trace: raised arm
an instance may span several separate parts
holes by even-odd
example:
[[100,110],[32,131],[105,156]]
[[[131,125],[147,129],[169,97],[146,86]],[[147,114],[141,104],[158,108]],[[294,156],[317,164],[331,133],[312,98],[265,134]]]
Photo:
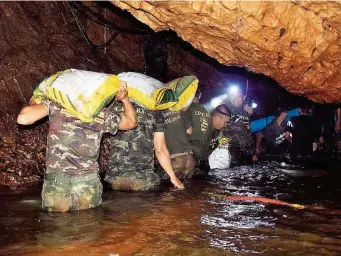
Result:
[[120,87],[120,91],[118,93],[116,97],[116,99],[122,102],[124,109],[124,113],[121,114],[121,121],[119,125],[119,129],[122,130],[127,130],[135,128],[137,126],[137,122],[135,110],[128,97],[127,84],[122,82]]
[[41,103],[39,104],[29,106],[25,106],[20,112],[17,118],[17,123],[23,125],[30,125],[43,118],[49,114],[49,110],[48,108],[45,104]]
[[163,132],[155,132],[154,137],[154,147],[156,156],[161,166],[166,172],[168,174],[173,185],[179,189],[184,189],[184,187],[183,183],[179,180],[174,171],[172,166],[170,154],[166,145],[165,136]]

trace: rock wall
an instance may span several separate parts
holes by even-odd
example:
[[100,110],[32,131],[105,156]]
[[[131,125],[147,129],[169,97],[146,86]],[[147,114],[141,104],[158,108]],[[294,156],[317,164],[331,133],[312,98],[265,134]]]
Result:
[[340,37],[341,29],[341,3],[337,1],[306,2],[296,1],[283,1],[279,2],[263,1],[256,2],[244,1],[154,1],[112,1],[114,5],[130,12],[138,19],[157,31],[172,29],[182,38],[190,43],[196,48],[226,65],[246,66],[250,70],[270,76],[292,93],[303,95],[317,102],[337,102],[341,100],[341,41]]
[[1,98],[0,103],[0,185],[6,185],[14,187],[20,184],[28,184],[39,180],[43,172],[47,124],[37,125],[31,129],[20,127],[16,124],[16,117],[21,108],[27,104],[35,85],[45,77],[70,67],[98,71],[111,71],[103,64],[104,60],[93,54],[79,32],[66,2],[0,2],[0,94]]

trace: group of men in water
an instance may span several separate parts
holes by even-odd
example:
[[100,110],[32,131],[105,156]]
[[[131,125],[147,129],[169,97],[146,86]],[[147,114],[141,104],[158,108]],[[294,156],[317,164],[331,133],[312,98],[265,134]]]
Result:
[[[24,107],[18,115],[17,122],[22,125],[30,125],[48,115],[50,126],[47,140],[46,169],[42,193],[42,206],[44,210],[62,212],[92,208],[101,205],[103,187],[99,175],[99,167],[97,160],[99,156],[101,139],[104,133],[110,133],[109,146],[109,162],[104,179],[114,190],[144,191],[157,189],[161,183],[170,181],[176,188],[181,189],[185,188],[183,182],[196,176],[206,176],[209,170],[208,157],[215,148],[224,143],[228,143],[231,152],[233,164],[240,164],[243,160],[257,161],[262,149],[261,142],[264,137],[266,141],[265,148],[269,149],[275,145],[279,145],[279,136],[284,131],[293,136],[293,146],[300,121],[294,121],[293,127],[284,126],[285,111],[280,111],[273,123],[258,135],[255,148],[250,130],[250,120],[253,110],[245,101],[245,97],[241,91],[228,96],[227,102],[217,107],[210,114],[199,102],[201,94],[198,92],[189,108],[176,112],[168,110],[160,111],[151,111],[131,102],[128,97],[126,84],[122,83],[115,100],[98,115],[92,123],[83,123],[58,105],[48,100],[44,100],[39,104]],[[302,115],[306,114],[305,109],[301,109]]]

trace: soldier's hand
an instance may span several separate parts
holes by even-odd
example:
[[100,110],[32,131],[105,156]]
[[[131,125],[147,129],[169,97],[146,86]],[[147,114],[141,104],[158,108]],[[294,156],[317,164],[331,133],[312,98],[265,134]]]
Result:
[[185,188],[184,184],[175,176],[170,179],[173,185],[177,188],[181,190]]
[[245,106],[244,104],[244,110],[250,115],[254,114],[253,113],[253,108],[246,104]]
[[127,86],[126,82],[122,81],[121,80],[120,88],[119,92],[116,95],[116,99],[120,101],[123,101],[128,99],[128,93]]

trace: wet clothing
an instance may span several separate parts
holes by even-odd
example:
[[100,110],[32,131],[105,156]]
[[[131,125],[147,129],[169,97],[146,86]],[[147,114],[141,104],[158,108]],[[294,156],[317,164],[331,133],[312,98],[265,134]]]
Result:
[[42,205],[44,210],[51,211],[57,211],[80,210],[95,207],[101,204],[102,185],[98,177],[99,167],[97,161],[99,154],[101,140],[103,133],[107,132],[115,134],[121,121],[119,115],[109,109],[106,109],[100,113],[92,123],[84,123],[71,115],[64,109],[53,103],[46,101],[45,103],[49,109],[49,113],[50,125],[47,140],[46,165],[46,171],[42,193]]
[[48,103],[50,125],[47,140],[46,165],[46,173],[62,173],[71,176],[82,176],[99,172],[99,166],[97,162],[99,154],[101,140],[103,133],[107,132],[114,134],[118,131],[118,127],[121,120],[119,115],[109,109],[101,112],[96,119],[95,122],[89,123],[84,123],[71,115],[64,109],[53,103]]
[[244,104],[238,108],[228,103],[229,110],[231,111],[231,119],[227,126],[223,128],[223,133],[222,131],[223,136],[229,138],[229,148],[231,155],[231,165],[239,165],[245,163],[249,159],[255,154],[255,147],[251,136],[250,125],[250,114],[243,108]]
[[46,174],[42,191],[42,209],[51,212],[55,211],[59,212],[63,212],[77,210],[82,210],[96,207],[101,205],[102,201],[102,195],[103,187],[101,182],[97,173],[95,173],[83,176],[71,176],[57,173],[55,174]]
[[[108,163],[109,167],[104,180],[111,184],[113,190],[145,190],[156,189],[161,181],[158,176],[154,171],[154,136],[155,132],[164,132],[164,120],[160,111],[151,111],[134,104],[134,106],[137,118],[137,128],[130,130],[118,132],[115,136],[109,139],[110,150]],[[124,110],[122,104],[116,104],[115,111],[119,113]]]
[[188,135],[186,131],[190,126],[184,119],[180,111],[172,112],[174,111],[166,110],[162,112],[165,123],[165,135],[167,147],[171,155],[176,154],[188,152],[192,152],[192,147],[189,141]]
[[[179,179],[183,181],[192,178],[194,174],[196,163],[196,161],[192,153],[182,153],[178,154],[175,154],[171,155],[171,160],[174,172]],[[169,180],[169,177],[163,170],[160,166],[158,166],[157,171],[158,174],[162,180]]]
[[181,180],[191,179],[194,173],[195,163],[195,159],[192,153],[184,153],[186,154],[173,155],[171,156],[172,164],[175,173],[177,177]]
[[212,119],[210,115],[206,109],[201,105],[199,103],[193,102],[189,108],[184,112],[184,116],[185,122],[189,123],[192,127],[192,134],[188,136],[192,149],[194,155],[197,160],[207,160],[208,158],[209,148],[212,131]]
[[300,116],[294,117],[287,123],[285,130],[292,133],[292,139],[291,152],[298,154],[304,154],[308,155],[313,153],[313,142],[321,136],[321,130],[320,126],[312,116],[304,115]]
[[261,132],[265,140],[265,151],[272,154],[281,153],[283,153],[285,149],[284,144],[283,144],[285,140],[285,130],[286,124],[284,120],[280,126],[279,126],[275,118],[269,125],[264,128]]

